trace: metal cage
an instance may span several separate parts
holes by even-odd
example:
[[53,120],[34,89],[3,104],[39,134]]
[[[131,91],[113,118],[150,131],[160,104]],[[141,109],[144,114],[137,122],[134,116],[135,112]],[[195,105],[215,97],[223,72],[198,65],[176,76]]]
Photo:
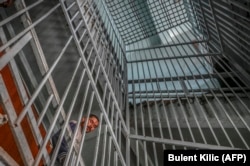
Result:
[[[137,165],[163,165],[163,149],[249,149],[250,143],[250,67],[249,45],[250,41],[250,0],[219,0],[94,0],[61,0],[57,1],[43,0],[24,0],[6,1],[6,6],[2,0],[0,10],[0,98],[1,132],[0,140],[1,152],[0,161],[8,165],[60,165],[57,156],[63,140],[67,141],[67,154],[62,165]],[[86,133],[87,127],[80,128],[81,118],[92,114],[99,116],[99,127],[91,133]],[[72,131],[68,124],[74,119],[77,127]],[[52,142],[53,134],[60,132],[57,143]],[[77,140],[79,130],[81,130],[81,140]]]

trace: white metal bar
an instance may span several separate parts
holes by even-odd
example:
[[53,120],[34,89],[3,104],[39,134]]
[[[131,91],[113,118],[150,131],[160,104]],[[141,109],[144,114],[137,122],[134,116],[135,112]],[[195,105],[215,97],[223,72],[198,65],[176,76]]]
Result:
[[0,59],[0,70],[1,70],[16,56],[19,51],[23,49],[23,48],[31,39],[32,38],[31,33],[28,32],[28,33],[23,36],[19,41],[4,54]]
[[49,105],[50,105],[52,100],[54,96],[52,93],[47,100],[45,105],[40,115],[38,120],[37,121],[37,125],[39,126],[42,122],[44,117],[48,110]]
[[[131,71],[132,79],[132,85],[133,101],[133,111],[132,109],[134,116],[134,124],[135,122],[134,129],[135,127],[135,132],[134,134],[138,135],[138,131],[137,118],[136,102],[135,97],[135,92],[134,94],[135,90],[134,77],[134,72],[133,65],[131,65],[132,73]],[[135,151],[136,155],[140,156],[138,155],[140,155],[139,150],[138,140],[135,140],[136,145],[136,149]],[[140,165],[140,161],[139,158],[140,160],[139,156],[137,159],[136,157],[136,165],[138,166]],[[129,132],[130,130],[130,134],[132,129],[133,128],[130,128]],[[129,56],[128,59],[132,57],[130,56]],[[128,125],[129,126],[131,125],[128,123],[130,122],[126,122],[130,125]]]
[[105,124],[104,129],[104,134],[103,138],[104,137],[103,142],[103,146],[102,150],[103,148],[103,153],[101,159],[101,166],[104,166],[106,159],[105,161],[106,151],[107,137],[108,137],[107,134],[107,127]]
[[[140,113],[142,129],[142,135],[145,136],[146,136],[145,129],[144,115],[143,112],[142,102],[140,99]],[[145,141],[142,141],[143,143],[144,160],[144,164],[147,166],[150,164],[147,162],[149,162],[147,150],[147,146]],[[139,73],[140,69],[139,69],[138,65],[136,65],[137,69],[136,72],[137,70],[137,75],[139,78]],[[145,72],[143,69],[142,72],[145,78]],[[145,84],[146,90],[146,94],[147,92],[147,87]],[[139,85],[139,89],[141,89],[140,83]],[[142,64],[142,68],[145,68],[143,67],[144,65]]]
[[112,148],[111,150],[112,144],[112,138],[113,137],[109,136],[108,149],[107,163],[107,165],[110,165],[111,160],[111,156]]
[[181,146],[197,148],[202,149],[212,149],[217,150],[215,149],[220,150],[222,149],[227,150],[237,150],[237,148],[226,147],[224,146],[213,145],[197,143],[189,142],[185,141],[173,140],[157,138],[148,137],[148,136],[131,135],[129,137],[132,139],[136,139],[146,141],[162,143],[167,144]]
[[0,148],[0,153],[1,161],[5,162],[9,165],[14,166],[19,166],[19,164],[5,151],[1,146]]
[[[152,108],[149,107],[149,104],[147,100],[147,109],[149,117],[150,129],[150,130],[152,137],[156,137],[154,135],[153,125],[152,124],[151,118],[152,120],[152,115],[151,114]],[[157,155],[155,142],[151,143],[153,144],[153,148],[154,158],[154,163],[155,161],[154,165],[158,166],[159,164],[158,163],[158,159]]]
[[93,161],[93,166],[96,166],[97,164],[97,160],[100,144],[100,140],[102,125],[102,120],[103,116],[104,115],[100,114],[99,123],[101,125],[97,126],[99,127],[98,131],[98,135],[96,140],[95,151]]
[[74,0],[71,5],[69,5],[66,9],[67,11],[71,9],[75,4],[76,6],[76,2]]

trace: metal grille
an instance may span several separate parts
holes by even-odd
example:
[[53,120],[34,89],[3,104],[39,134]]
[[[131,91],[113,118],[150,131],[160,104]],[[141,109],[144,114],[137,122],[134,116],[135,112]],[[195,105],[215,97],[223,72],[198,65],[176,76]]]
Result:
[[[184,5],[183,1],[167,0],[162,0],[158,1],[154,0],[146,0],[148,1],[142,0],[133,1],[127,0],[123,1],[121,0],[117,1],[113,1],[105,0],[106,3],[114,21],[124,42],[127,44],[132,43],[139,40],[153,36],[172,27],[176,26],[187,21],[187,16]],[[160,44],[159,38],[155,37],[155,44]]]
[[[136,159],[137,165],[160,165],[163,161],[161,157],[163,149],[219,149],[236,148],[249,149],[249,112],[249,74],[248,69],[245,65],[249,65],[249,56],[245,53],[250,51],[244,46],[249,45],[249,28],[245,25],[249,25],[249,3],[245,2],[232,1],[228,3],[220,1],[183,1],[189,21],[158,34],[161,40],[161,45],[151,45],[152,37],[127,45],[127,49],[126,56],[128,60],[128,89],[130,105],[130,121],[131,143],[135,146],[132,151],[141,157]],[[235,61],[243,65],[241,66],[237,65]]]
[[[0,67],[1,71],[0,84],[0,94],[1,107],[9,118],[9,125],[21,156],[21,164],[28,165],[38,165],[42,163],[49,165],[58,165],[56,157],[63,139],[67,140],[69,147],[64,165],[161,165],[163,161],[163,149],[249,149],[250,143],[250,88],[249,84],[250,78],[249,36],[250,30],[249,18],[250,6],[249,1],[181,0],[137,0],[133,1],[87,0],[62,0],[58,1],[42,0],[16,0],[13,6],[0,10],[1,18],[0,26],[1,48]],[[72,132],[68,126],[69,120],[76,120],[79,127],[82,116],[87,116],[94,113],[98,115],[101,124],[94,132],[85,134],[86,126],[83,128],[79,150],[75,146],[77,132]],[[8,90],[8,83],[3,72],[5,68],[9,69],[21,101],[21,110],[17,110],[14,106],[15,102]],[[56,131],[61,131],[57,144],[53,146],[52,152],[47,151],[47,145],[51,143],[51,138]],[[23,125],[28,122],[35,141],[30,140],[27,136]],[[38,150],[34,153],[28,144],[32,142]],[[42,136],[41,125],[45,128],[46,134]]]
[[[106,25],[108,20],[101,21],[100,15],[106,16],[98,11],[97,4],[92,1],[77,1],[70,0],[58,2],[42,1],[35,2],[29,1],[15,1],[15,7],[5,10],[1,10],[1,40],[3,44],[0,49],[6,52],[1,59],[1,70],[9,66],[13,72],[12,76],[17,83],[18,91],[21,95],[21,99],[23,103],[23,107],[18,114],[13,105],[15,101],[12,101],[11,97],[7,90],[8,84],[4,78],[1,78],[1,101],[4,110],[10,118],[10,126],[17,126],[13,131],[24,165],[37,165],[41,162],[51,165],[57,165],[56,157],[63,139],[67,140],[69,149],[68,149],[64,164],[67,165],[89,165],[90,163],[94,165],[105,165],[120,164],[125,165],[125,159],[121,140],[125,138],[122,132],[128,133],[123,116],[123,110],[125,106],[125,83],[126,67],[124,58],[123,47],[116,36],[108,36],[108,33],[114,33],[112,27]],[[90,115],[91,112],[99,116],[100,122],[99,129],[90,135],[82,134],[80,145],[81,149],[76,149],[75,144],[78,127],[72,132],[68,125],[70,120],[75,120],[79,126],[82,117]],[[31,139],[25,137],[26,128],[21,125],[27,120],[29,120],[36,142],[32,142],[33,148],[37,146],[39,148],[37,152],[33,153],[28,145]],[[49,155],[46,149],[51,138],[60,128],[60,135],[57,144],[54,144],[52,152]],[[42,137],[39,128],[42,124],[46,129],[46,135]],[[24,26],[15,26],[20,22],[16,20],[21,20]],[[39,116],[36,119],[33,111]],[[90,156],[83,160],[82,156]],[[86,127],[81,132],[85,133]],[[126,147],[126,141],[122,144]],[[100,150],[104,153],[99,154]],[[82,149],[90,149],[86,151]]]

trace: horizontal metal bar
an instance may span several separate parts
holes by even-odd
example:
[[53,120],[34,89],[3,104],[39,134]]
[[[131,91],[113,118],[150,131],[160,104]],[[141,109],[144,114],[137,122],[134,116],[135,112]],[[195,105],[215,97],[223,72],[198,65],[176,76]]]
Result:
[[[220,76],[224,78],[227,78],[233,76],[238,76],[236,75],[237,73],[230,72],[228,73],[224,72],[222,73],[217,74],[215,73],[207,74],[195,75],[179,76],[164,77],[160,78],[150,78],[140,79],[128,80],[128,82],[129,84],[134,83],[142,83],[155,82],[172,81],[180,81],[181,79],[186,80],[203,79],[209,79],[216,78],[220,78]],[[229,75],[230,73],[231,75],[231,76]]]
[[[166,94],[158,93],[160,94],[152,93],[147,93],[141,94],[138,92],[140,94],[129,95],[128,98],[133,99],[133,98],[146,99],[159,99],[163,98],[165,99],[182,98],[194,98],[195,96],[199,98],[206,97],[214,98],[215,97],[221,98],[230,97],[235,97],[235,94],[233,93],[227,93],[221,94],[221,90],[220,93],[206,93],[198,92],[194,93],[184,94],[184,91],[178,92],[178,90],[174,90],[176,91],[172,93],[166,92]],[[244,98],[248,98],[248,96],[247,95],[243,93],[239,93],[238,96],[239,97]]]
[[[202,89],[202,93],[211,93],[212,90],[215,94],[216,93],[220,94],[222,90],[225,94],[227,94],[231,95],[233,90],[236,94],[237,93],[241,94],[242,92],[242,97],[244,96],[243,93],[244,94],[243,90],[247,92],[250,92],[250,88],[244,88],[240,87],[242,88],[235,87],[237,88],[232,87],[230,88],[214,88],[211,90],[212,89]],[[128,92],[129,96],[130,95],[134,93],[137,94],[142,93],[140,94],[153,93],[158,93],[156,94],[161,93],[184,93],[184,90],[178,90],[174,89],[176,90],[151,90],[143,91],[141,90]],[[188,92],[191,93],[193,92],[195,95],[195,92],[200,92],[201,94],[201,89],[187,89]],[[245,96],[246,97],[247,97],[246,93]]]
[[[133,37],[130,37],[130,38],[125,41],[125,42],[127,45],[134,44],[137,42],[141,41],[142,40],[150,38],[149,37],[145,37],[140,39],[136,39],[136,37],[131,38]],[[178,24],[174,25],[177,26],[179,26],[189,21],[187,19],[183,20],[185,19],[182,19],[182,22]],[[159,33],[155,35],[158,35],[160,33],[164,32],[174,27],[170,27],[170,28],[163,30],[157,32]],[[153,36],[149,36],[151,37]],[[131,42],[128,42],[129,41]]]
[[178,56],[169,57],[153,58],[149,59],[135,60],[129,61],[126,63],[136,63],[141,62],[156,61],[166,60],[175,59],[182,59],[186,58],[199,57],[215,56],[221,56],[221,53],[207,53],[205,54],[198,54],[194,55]]
[[198,43],[202,43],[206,42],[205,43],[209,41],[210,40],[204,40],[200,41],[194,41],[179,43],[167,44],[155,46],[151,46],[144,48],[132,49],[134,50],[130,49],[126,50],[126,53],[133,52],[135,52],[147,50],[156,49],[170,47],[174,47],[184,45],[192,45]]
[[191,142],[185,141],[173,140],[169,139],[157,138],[145,136],[135,135],[129,135],[129,138],[137,140],[139,140],[153,142],[161,143],[171,145],[175,145],[179,146],[190,147],[202,149],[220,150],[222,149],[227,150],[235,150],[239,148],[235,148],[223,146],[214,145],[198,143]]
[[97,164],[96,165],[97,161],[99,152],[100,144],[100,142],[101,138],[100,140],[101,135],[102,123],[103,116],[101,112],[100,116],[100,120],[99,124],[100,122],[99,128],[97,132],[98,132],[96,143],[95,148],[95,153],[94,157],[93,166],[96,166]]

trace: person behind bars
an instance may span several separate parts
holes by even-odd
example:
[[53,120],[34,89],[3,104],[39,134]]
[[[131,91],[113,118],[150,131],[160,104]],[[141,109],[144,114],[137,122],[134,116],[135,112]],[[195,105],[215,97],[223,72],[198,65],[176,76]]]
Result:
[[[80,144],[82,135],[82,132],[86,122],[88,122],[87,124],[86,133],[92,132],[93,131],[97,128],[99,124],[99,120],[97,116],[93,114],[90,114],[90,116],[88,118],[84,117],[82,119],[79,127],[77,132],[74,146],[77,152],[79,152],[80,148]],[[59,151],[57,155],[57,161],[62,164],[63,164],[69,149],[68,144],[64,136],[60,146]],[[52,137],[52,143],[54,147],[56,145],[60,135],[61,130],[57,131]],[[70,128],[73,133],[75,129],[77,124],[77,121],[73,120],[72,119],[69,123]]]

